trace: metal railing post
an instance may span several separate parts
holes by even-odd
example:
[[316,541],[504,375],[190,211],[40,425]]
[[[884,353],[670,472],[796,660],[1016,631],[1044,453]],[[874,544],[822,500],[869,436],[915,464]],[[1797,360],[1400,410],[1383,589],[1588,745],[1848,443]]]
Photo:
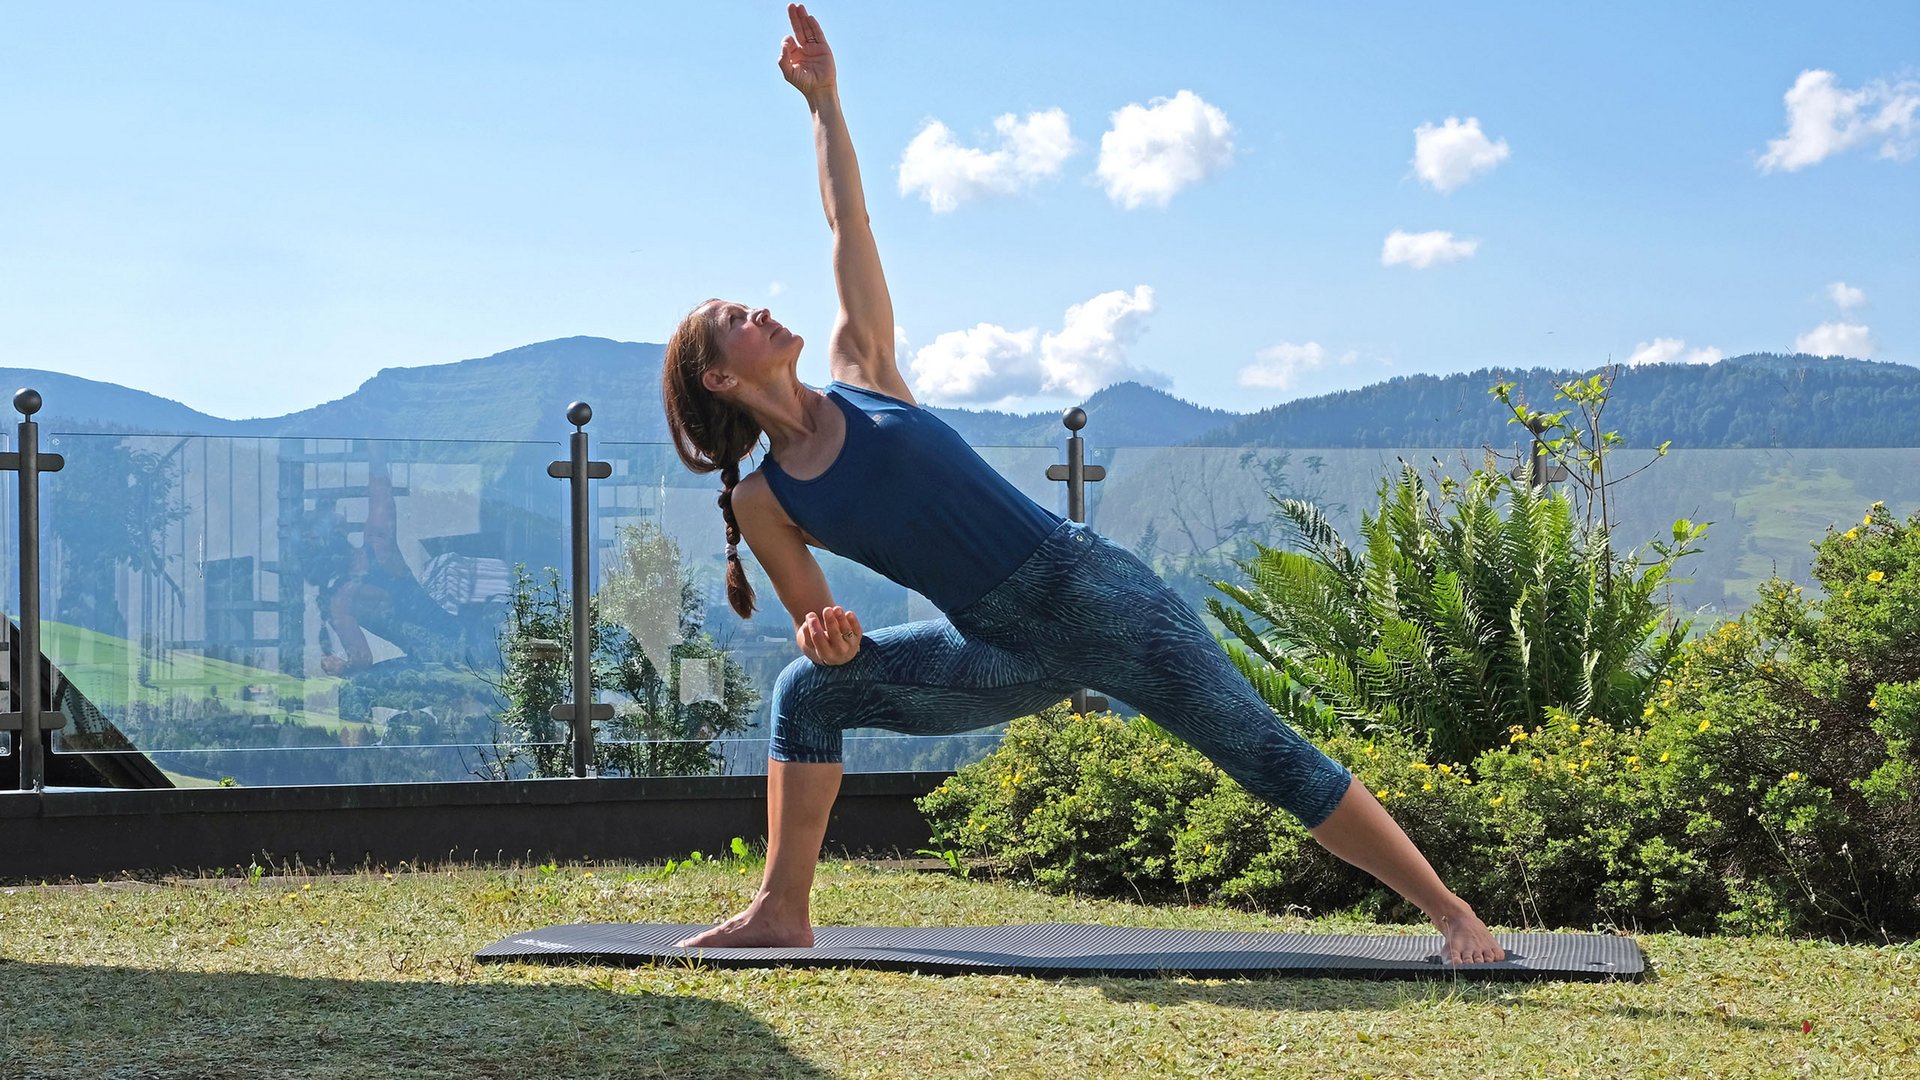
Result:
[[[1052,480],[1064,480],[1067,484],[1069,519],[1076,522],[1085,522],[1085,483],[1103,480],[1107,470],[1102,466],[1085,464],[1084,440],[1078,433],[1086,424],[1088,418],[1084,408],[1074,407],[1064,412],[1062,422],[1070,433],[1067,442],[1067,463],[1048,466],[1046,476]],[[1073,695],[1073,711],[1084,715],[1091,710],[1107,710],[1109,703],[1105,697],[1083,688]]]
[[42,408],[42,396],[35,390],[22,388],[13,397],[14,408],[24,417],[18,425],[18,451],[0,453],[0,469],[18,472],[19,576],[20,602],[18,648],[11,650],[13,694],[18,710],[0,713],[0,730],[18,732],[14,742],[19,768],[19,790],[44,791],[46,766],[43,733],[64,728],[65,716],[46,707],[45,688],[41,675],[39,473],[60,471],[65,465],[62,455],[38,451],[38,426],[31,418]]
[[549,476],[570,481],[572,661],[572,701],[553,705],[549,714],[554,721],[571,722],[573,734],[573,776],[580,779],[595,776],[592,721],[613,719],[613,705],[594,703],[591,675],[592,531],[589,480],[611,477],[611,463],[589,460],[588,435],[583,429],[592,416],[590,405],[578,400],[567,407],[567,421],[576,427],[570,438],[570,460],[552,462],[548,467]]

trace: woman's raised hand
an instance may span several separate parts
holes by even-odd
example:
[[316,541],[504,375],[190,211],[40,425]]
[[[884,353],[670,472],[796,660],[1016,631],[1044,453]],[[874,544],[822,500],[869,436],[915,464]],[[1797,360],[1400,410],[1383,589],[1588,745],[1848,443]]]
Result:
[[809,612],[795,635],[803,652],[818,663],[833,666],[850,662],[860,649],[862,632],[857,617],[849,610],[836,606],[828,606],[817,612]]
[[834,60],[816,19],[807,13],[804,5],[789,3],[788,12],[793,32],[784,39],[778,65],[785,79],[804,94],[811,95],[834,87],[836,78]]

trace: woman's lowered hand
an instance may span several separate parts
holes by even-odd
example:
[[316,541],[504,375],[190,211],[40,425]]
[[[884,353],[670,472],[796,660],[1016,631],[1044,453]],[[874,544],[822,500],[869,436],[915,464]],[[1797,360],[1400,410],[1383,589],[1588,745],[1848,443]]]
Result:
[[809,612],[796,633],[797,642],[804,654],[819,664],[835,666],[851,661],[859,652],[862,632],[857,617],[849,610],[836,606],[828,606],[817,612]]

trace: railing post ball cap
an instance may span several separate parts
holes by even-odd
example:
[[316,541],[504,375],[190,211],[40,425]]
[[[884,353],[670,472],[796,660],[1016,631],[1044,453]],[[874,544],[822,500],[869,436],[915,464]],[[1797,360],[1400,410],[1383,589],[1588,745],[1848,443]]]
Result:
[[42,395],[36,390],[29,388],[22,388],[17,390],[13,398],[14,408],[25,416],[30,417],[40,411],[43,405]]
[[1072,431],[1079,431],[1087,424],[1087,413],[1083,408],[1075,406],[1065,411],[1063,418],[1063,424]]
[[566,414],[568,422],[577,427],[583,427],[592,419],[592,410],[589,404],[583,401],[575,401],[568,406]]

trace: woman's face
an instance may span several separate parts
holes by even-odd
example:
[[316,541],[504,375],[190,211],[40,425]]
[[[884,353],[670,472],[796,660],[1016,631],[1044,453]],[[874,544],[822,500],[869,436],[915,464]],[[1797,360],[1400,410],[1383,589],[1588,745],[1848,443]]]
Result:
[[774,371],[792,372],[804,341],[772,318],[767,308],[751,309],[740,303],[716,300],[707,305],[708,313],[715,323],[726,372],[745,382],[760,382]]

